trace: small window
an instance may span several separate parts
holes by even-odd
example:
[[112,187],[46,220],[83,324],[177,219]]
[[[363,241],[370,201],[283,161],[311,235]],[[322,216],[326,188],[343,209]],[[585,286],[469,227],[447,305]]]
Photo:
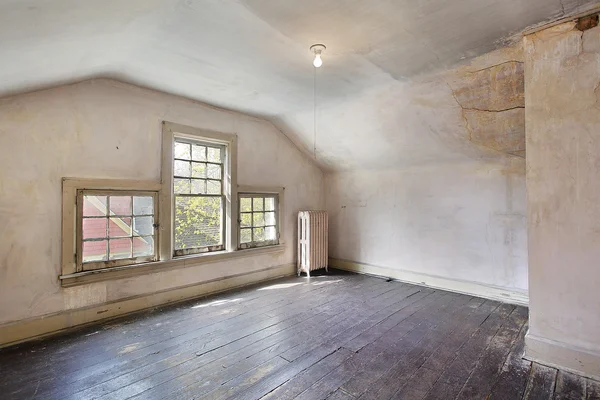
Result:
[[85,271],[146,262],[157,260],[157,242],[156,237],[157,227],[156,200],[157,192],[113,191],[79,190],[77,196],[77,258],[78,270]]
[[175,138],[173,168],[174,216],[174,255],[177,256],[223,250],[225,249],[225,207],[226,201],[224,193],[224,168],[226,153],[226,146]]
[[244,249],[279,244],[279,239],[278,204],[279,198],[277,194],[261,194],[243,193],[239,195],[239,248]]

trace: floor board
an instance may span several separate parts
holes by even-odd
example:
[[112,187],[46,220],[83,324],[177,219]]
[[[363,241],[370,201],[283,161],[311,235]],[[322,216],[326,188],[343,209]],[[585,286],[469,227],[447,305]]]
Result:
[[527,321],[527,309],[484,299],[365,276],[332,271],[328,275],[285,278],[210,297],[147,311],[62,335],[0,350],[1,399],[145,399],[244,399],[284,400],[289,399],[412,399],[599,399],[600,383],[522,359]]

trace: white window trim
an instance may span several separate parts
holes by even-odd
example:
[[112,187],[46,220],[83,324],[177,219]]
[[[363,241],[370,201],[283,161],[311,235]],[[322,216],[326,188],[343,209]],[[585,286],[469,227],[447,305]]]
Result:
[[[226,204],[225,227],[225,252],[232,252],[237,250],[238,241],[237,234],[237,209],[238,205],[237,186],[237,135],[206,130],[164,121],[163,126],[162,157],[161,169],[162,185],[159,201],[160,260],[165,261],[174,259],[173,254],[174,247],[173,240],[174,219],[173,214],[174,209],[173,176],[173,170],[174,142],[177,137],[222,145],[226,146],[226,159],[224,165],[224,177],[223,186]],[[177,257],[208,256],[219,252],[208,253]]]
[[[276,195],[278,196],[276,217],[278,240],[278,244],[264,246],[254,247],[247,249],[239,249],[242,251],[262,248],[267,247],[273,247],[285,245],[283,238],[284,226],[284,195],[285,187],[258,186],[238,185],[238,201],[240,194],[255,194]],[[238,225],[236,235],[239,241],[240,230]],[[237,210],[237,218],[239,218],[239,207]]]

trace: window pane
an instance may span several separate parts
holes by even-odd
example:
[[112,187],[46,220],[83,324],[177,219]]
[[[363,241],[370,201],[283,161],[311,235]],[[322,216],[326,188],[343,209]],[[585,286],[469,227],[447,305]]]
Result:
[[219,181],[207,181],[207,194],[215,194],[219,195],[222,193],[221,188],[221,182]]
[[251,236],[251,229],[243,229],[241,230],[240,241],[242,243],[248,243],[252,241]]
[[107,240],[100,240],[102,241],[97,241],[83,242],[83,249],[82,260],[85,264],[87,262],[100,261],[107,261]]
[[191,175],[191,167],[190,162],[184,161],[180,161],[176,160],[175,162],[174,160],[174,176],[186,177],[190,177]]
[[132,215],[132,196],[109,196],[109,204],[111,215]]
[[192,177],[197,178],[206,178],[206,174],[207,164],[203,163],[192,163]]
[[260,242],[265,240],[265,232],[264,228],[255,228],[254,231],[254,242]]
[[84,218],[82,222],[83,239],[98,238],[106,238],[107,218]]
[[265,225],[275,225],[275,213],[273,212],[269,212],[265,213]]
[[265,198],[265,211],[274,211],[275,209],[275,199],[272,197],[267,197],[269,198]]
[[175,142],[174,151],[174,157],[176,158],[189,160],[190,158],[190,144],[185,143]]
[[133,239],[133,256],[136,257],[146,256],[150,256],[154,254],[154,244],[153,237],[149,236],[150,237],[137,237]]
[[265,240],[276,240],[276,231],[275,227],[269,227],[265,228]]
[[175,212],[175,249],[183,249],[216,245],[222,244],[222,220],[221,197],[176,197]]
[[192,194],[206,194],[206,181],[204,180],[203,180],[196,179],[192,180]]
[[264,213],[256,213],[256,211],[253,215],[253,226],[263,226],[265,221],[264,220]]
[[241,214],[241,226],[244,227],[251,227],[252,225],[252,214],[250,213],[243,213],[245,214]]
[[153,197],[147,196],[133,196],[133,207],[134,215],[153,215]]
[[253,210],[256,211],[263,211],[263,198],[261,197],[255,197],[257,198],[253,198]]
[[99,196],[83,195],[83,216],[105,216],[106,214],[107,196]]
[[154,230],[153,227],[154,217],[150,216],[143,217],[134,217],[134,223],[133,227],[134,231],[134,235],[152,235]]
[[130,258],[132,257],[131,252],[131,247],[132,243],[131,238],[124,238],[120,239],[109,239],[110,254],[109,256],[110,260]]
[[110,218],[109,227],[109,237],[116,237],[131,236],[131,218],[122,217],[124,218]]
[[218,148],[207,147],[208,153],[208,161],[220,163],[221,161],[221,150]]
[[240,201],[240,208],[242,212],[247,212],[252,211],[251,198],[241,198]]
[[174,193],[177,194],[190,194],[190,180],[186,179],[176,179],[178,178],[174,179]]
[[196,161],[205,161],[207,160],[206,153],[206,146],[192,145],[192,159]]
[[218,179],[220,180],[222,178],[221,173],[221,166],[219,165],[212,164],[208,164],[208,168],[207,172],[208,178],[213,179]]

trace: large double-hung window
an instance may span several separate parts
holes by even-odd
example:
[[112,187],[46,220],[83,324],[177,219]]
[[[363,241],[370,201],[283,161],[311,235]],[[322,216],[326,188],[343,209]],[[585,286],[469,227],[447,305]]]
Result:
[[223,250],[225,249],[225,215],[226,201],[223,188],[224,174],[224,161],[226,157],[226,146],[185,139],[175,138],[173,168],[174,218],[174,256]]

